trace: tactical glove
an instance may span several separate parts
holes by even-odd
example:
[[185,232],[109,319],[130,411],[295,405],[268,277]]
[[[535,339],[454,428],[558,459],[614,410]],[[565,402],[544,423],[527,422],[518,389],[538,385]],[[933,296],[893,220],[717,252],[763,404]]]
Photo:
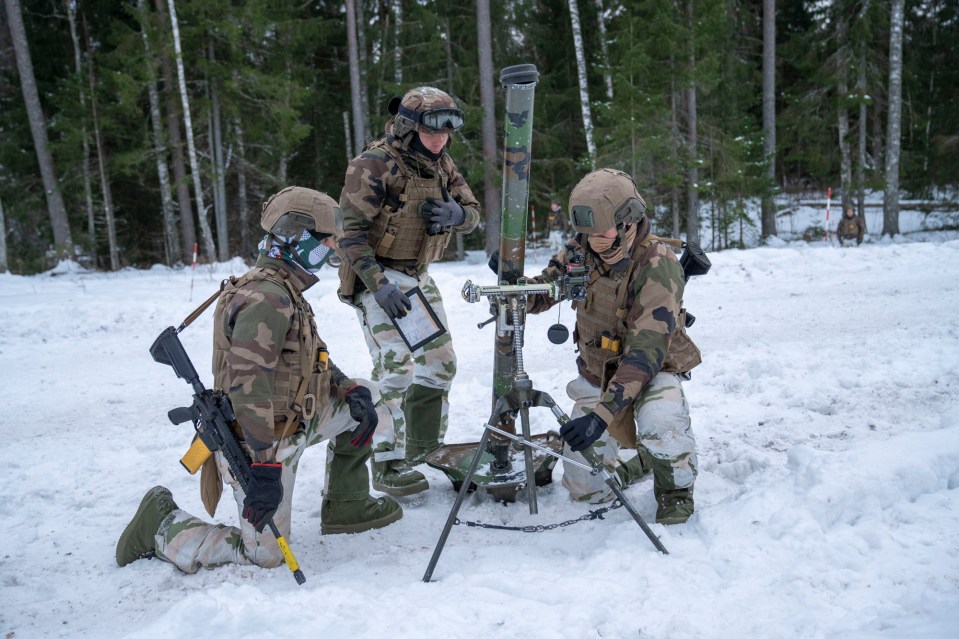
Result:
[[346,393],[345,400],[348,404],[351,418],[359,424],[351,432],[351,444],[358,449],[368,445],[378,424],[378,416],[375,410],[370,390],[365,387],[357,385],[353,387]]
[[498,275],[499,261],[500,257],[500,253],[498,249],[491,254],[488,262],[488,266],[494,275]]
[[568,443],[572,451],[577,452],[584,450],[599,439],[608,426],[601,418],[594,413],[590,413],[569,421],[561,427],[560,436]]
[[465,210],[459,203],[449,197],[448,192],[443,188],[443,201],[428,197],[420,206],[420,214],[430,225],[429,233],[435,234],[448,227],[461,225],[465,220]]
[[282,470],[282,463],[253,463],[251,467],[251,476],[246,488],[243,506],[243,517],[252,524],[257,533],[260,533],[276,512],[282,499],[283,491],[281,480]]
[[406,315],[408,310],[412,308],[412,304],[406,295],[402,293],[398,287],[393,283],[389,283],[381,288],[373,294],[375,300],[391,319],[400,318]]

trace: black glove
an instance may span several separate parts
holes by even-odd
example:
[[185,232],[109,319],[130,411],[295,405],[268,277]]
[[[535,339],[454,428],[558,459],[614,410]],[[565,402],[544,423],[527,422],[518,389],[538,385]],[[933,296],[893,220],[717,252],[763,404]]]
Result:
[[406,315],[408,310],[412,308],[412,304],[406,295],[402,293],[398,287],[392,283],[388,283],[373,294],[375,300],[391,319],[400,318]]
[[370,390],[365,387],[357,385],[353,387],[346,393],[345,400],[348,404],[351,418],[359,424],[351,432],[351,444],[358,449],[368,445],[378,424],[378,416],[375,410]]
[[496,275],[498,275],[499,261],[500,257],[500,253],[498,249],[491,254],[488,262],[488,266],[492,272]]
[[252,524],[258,534],[262,532],[263,528],[273,517],[282,499],[283,491],[281,480],[282,464],[278,463],[253,463],[251,467],[251,476],[245,491],[243,517]]
[[460,204],[450,197],[447,191],[443,188],[443,201],[428,197],[420,206],[420,215],[431,225],[430,233],[434,234],[442,231],[442,228],[461,225],[465,220],[465,210]]
[[590,413],[572,420],[561,427],[560,436],[569,444],[572,451],[577,452],[584,450],[599,439],[608,426],[601,418],[594,413]]

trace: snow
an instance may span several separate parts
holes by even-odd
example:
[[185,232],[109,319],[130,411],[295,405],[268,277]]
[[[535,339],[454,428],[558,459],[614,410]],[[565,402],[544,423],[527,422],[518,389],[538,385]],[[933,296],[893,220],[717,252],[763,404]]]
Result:
[[[700,452],[695,516],[686,524],[669,528],[650,523],[671,554],[659,554],[623,508],[596,520],[534,534],[454,526],[430,583],[421,581],[455,496],[442,473],[426,468],[431,490],[402,500],[405,517],[385,529],[357,535],[319,535],[325,445],[308,450],[300,467],[290,543],[308,580],[299,588],[287,570],[231,565],[186,576],[167,563],[143,560],[121,569],[114,562],[114,544],[147,488],[166,484],[184,509],[203,515],[197,481],[177,463],[190,441],[191,429],[168,423],[166,411],[189,400],[189,386],[152,360],[147,349],[163,327],[177,325],[230,274],[244,269],[240,260],[210,267],[91,273],[63,267],[58,275],[0,277],[0,373],[5,409],[0,417],[0,637],[381,637],[939,637],[959,637],[959,406],[959,240],[945,232],[922,241],[873,242],[849,249],[781,240],[765,248],[711,253],[712,272],[688,284],[685,304],[698,319],[690,331],[705,358],[686,387]],[[466,263],[440,263],[431,268],[444,296],[460,364],[453,390],[448,442],[478,441],[490,404],[493,328],[477,329],[487,305],[465,303],[458,294],[465,280],[490,284],[483,255],[471,253]],[[334,361],[353,376],[370,376],[370,363],[354,312],[335,298],[335,272],[328,270],[308,294]],[[538,490],[539,515],[530,515],[523,496],[507,507],[475,495],[465,500],[460,519],[511,525],[546,524],[581,517],[589,507],[569,501],[556,466],[553,484]],[[550,345],[545,330],[558,319],[556,312],[530,318],[524,359],[533,382],[570,410],[564,384],[574,375],[572,344]],[[211,383],[211,311],[180,336],[207,385]],[[626,491],[647,522],[655,518],[650,480]],[[533,410],[533,432],[555,427],[547,410]],[[529,251],[527,274],[544,267],[548,253]],[[232,524],[236,516],[224,500],[215,521]],[[573,315],[565,304],[561,320],[571,327]]]

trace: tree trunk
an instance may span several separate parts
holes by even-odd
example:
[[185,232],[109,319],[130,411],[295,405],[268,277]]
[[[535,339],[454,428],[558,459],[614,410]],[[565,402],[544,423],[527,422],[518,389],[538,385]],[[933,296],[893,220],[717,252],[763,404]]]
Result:
[[700,244],[698,185],[698,173],[697,92],[695,77],[696,63],[695,58],[694,17],[693,0],[687,0],[687,25],[689,30],[688,41],[688,57],[689,85],[686,92],[687,102],[687,114],[689,161],[687,192],[687,205],[686,218],[687,240]]
[[763,50],[762,79],[763,154],[766,165],[766,183],[763,193],[761,205],[761,234],[763,238],[777,235],[776,211],[774,195],[776,188],[776,102],[775,98],[776,84],[775,80],[776,16],[775,0],[763,0]]
[[[674,80],[670,79],[670,85],[671,89],[670,94],[671,118],[671,146],[674,158],[679,156],[679,144],[680,136],[679,129],[678,104],[679,100],[676,92],[674,88]],[[678,186],[673,185],[670,189],[671,193],[671,206],[673,237],[679,238],[681,233],[680,210],[680,195]]]
[[253,249],[250,235],[246,172],[245,137],[239,112],[234,118],[234,125],[237,148],[237,194],[240,237],[240,254],[245,259],[252,253]]
[[349,65],[353,126],[353,143],[358,152],[365,147],[366,134],[364,126],[363,105],[361,94],[362,86],[360,75],[359,57],[357,39],[357,27],[354,0],[346,0],[346,12],[348,47]]
[[4,211],[2,203],[0,199],[0,274],[8,271],[8,257],[6,238],[7,233],[6,232]]
[[140,16],[142,37],[145,49],[148,81],[147,87],[150,107],[151,125],[161,196],[161,203],[165,234],[164,241],[167,264],[172,265],[182,261],[179,239],[177,235],[176,221],[171,192],[171,187],[167,163],[167,150],[163,130],[161,107],[156,77],[155,57],[150,46],[148,32],[149,16],[146,5],[146,0],[138,0],[137,6]]
[[349,113],[348,111],[343,111],[344,134],[346,158],[347,165],[355,157],[352,142],[352,138],[350,130]]
[[87,127],[86,114],[85,92],[83,86],[82,59],[76,21],[77,2],[71,0],[65,0],[74,53],[75,70],[79,94],[80,107],[82,115],[81,134],[82,155],[81,164],[85,204],[87,215],[88,248],[91,264],[96,266],[97,258],[95,211],[92,192],[92,180],[89,159],[90,155],[89,134]]
[[360,82],[360,95],[363,127],[365,132],[364,147],[371,139],[372,134],[370,118],[369,95],[366,73],[368,66],[368,61],[366,43],[366,13],[364,0],[353,0],[355,4],[355,13],[357,37],[358,61],[360,72],[359,76]]
[[613,82],[609,59],[604,5],[602,0],[595,0],[597,12],[597,19],[599,34],[602,66],[606,91],[607,100],[612,103],[614,96]]
[[495,180],[496,175],[497,149],[493,65],[491,41],[491,22],[489,0],[477,0],[476,7],[480,101],[483,112],[482,127],[482,148],[483,162],[485,222],[486,230],[485,249],[488,256],[499,247],[500,211],[500,193]]
[[837,35],[837,48],[836,57],[838,78],[837,93],[839,147],[840,148],[841,208],[843,212],[852,205],[852,198],[851,155],[849,137],[849,117],[847,105],[849,90],[848,83],[849,61],[848,48],[848,18],[844,15],[839,15],[836,23]]
[[175,0],[169,0],[169,14],[173,34],[178,83],[182,106],[189,158],[202,240],[204,244],[204,250],[211,263],[215,258],[215,252],[213,240],[204,205],[200,171],[194,140],[191,116],[183,63],[178,21],[175,6]]
[[[179,109],[170,57],[163,51],[160,58],[163,81],[167,96],[166,106],[167,114],[167,124],[171,150],[173,173],[179,210],[182,255],[186,258],[191,255],[196,242],[195,223],[186,170],[180,127]],[[166,6],[166,0],[155,0],[158,13],[162,16],[164,25],[169,21]]]
[[91,92],[91,109],[95,143],[97,150],[98,167],[99,169],[104,211],[106,221],[109,253],[111,270],[115,271],[120,269],[119,250],[116,234],[116,225],[112,199],[112,191],[107,166],[106,150],[102,141],[98,121],[96,87],[93,67],[94,65],[91,42],[86,21],[84,18],[83,23],[87,48],[87,66],[89,87]]
[[857,84],[857,92],[859,100],[858,129],[858,154],[856,176],[857,209],[858,215],[865,219],[864,210],[865,173],[866,163],[867,133],[867,107],[865,99],[866,91],[866,73],[865,46],[860,54]]
[[579,12],[576,0],[568,0],[577,66],[583,124],[587,147],[588,161],[591,169],[595,169],[596,155],[596,149],[593,137],[593,128],[591,110],[588,91],[587,74],[587,69],[584,51]]
[[402,46],[401,37],[403,22],[403,0],[393,0],[392,6],[393,10],[394,24],[393,61],[394,59],[394,82],[398,85],[402,85],[403,81],[402,54]]
[[49,145],[45,118],[39,97],[19,0],[5,0],[8,23],[16,59],[23,96],[45,193],[48,212],[54,236],[55,249],[59,255],[73,259],[73,244],[66,211]]
[[[213,165],[214,183],[214,205],[216,224],[218,259],[222,262],[229,260],[229,235],[225,180],[226,169],[223,152],[223,143],[218,86],[215,78],[211,78],[209,82],[209,88],[211,99],[211,133],[210,137],[212,148],[211,160]],[[209,59],[212,67],[216,62],[212,40],[208,43]]]
[[893,236],[899,234],[899,171],[901,132],[902,80],[902,45],[904,10],[904,0],[892,0],[890,22],[888,111],[886,143],[885,179],[886,183],[883,206],[883,236]]

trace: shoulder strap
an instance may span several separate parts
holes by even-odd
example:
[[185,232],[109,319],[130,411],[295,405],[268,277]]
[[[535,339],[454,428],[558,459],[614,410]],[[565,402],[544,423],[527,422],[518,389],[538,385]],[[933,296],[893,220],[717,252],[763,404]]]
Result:
[[237,278],[231,275],[230,277],[221,281],[220,286],[210,297],[203,302],[192,312],[186,317],[177,330],[178,333],[194,322],[220,295],[228,282],[235,283]]

